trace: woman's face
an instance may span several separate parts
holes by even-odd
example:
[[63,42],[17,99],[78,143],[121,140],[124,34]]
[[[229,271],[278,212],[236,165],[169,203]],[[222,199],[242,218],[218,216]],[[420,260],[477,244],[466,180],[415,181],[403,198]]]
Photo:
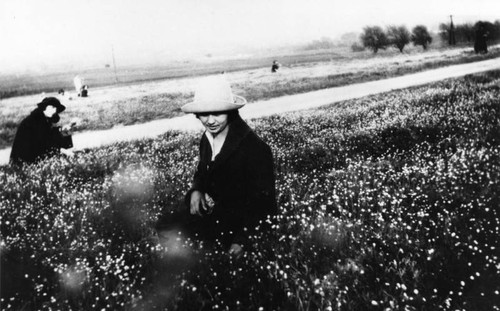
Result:
[[210,113],[201,113],[197,114],[198,118],[209,133],[211,133],[214,137],[223,131],[227,127],[228,123],[228,113],[208,112]]

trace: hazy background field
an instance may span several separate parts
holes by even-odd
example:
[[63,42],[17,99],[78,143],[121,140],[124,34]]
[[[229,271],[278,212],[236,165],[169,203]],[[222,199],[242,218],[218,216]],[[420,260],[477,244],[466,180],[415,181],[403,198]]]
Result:
[[[61,115],[63,124],[74,118],[81,119],[75,131],[106,129],[118,126],[128,125],[181,115],[180,107],[192,99],[194,86],[199,75],[219,73],[225,68],[233,69],[225,73],[236,93],[245,97],[249,102],[343,85],[381,79],[448,65],[477,61],[500,56],[499,47],[490,47],[490,53],[483,55],[476,55],[469,46],[451,48],[434,48],[427,51],[411,48],[403,54],[392,51],[381,52],[375,56],[370,52],[354,53],[337,49],[335,54],[332,50],[319,50],[288,55],[281,55],[282,67],[278,73],[271,73],[267,59],[255,58],[231,62],[225,61],[198,63],[194,70],[186,65],[175,68],[146,68],[123,71],[124,78],[131,80],[140,79],[144,81],[120,82],[111,81],[112,85],[100,86],[110,82],[113,78],[102,71],[89,72],[88,84],[98,86],[90,88],[89,98],[76,97],[76,93],[73,89],[66,90],[65,96],[59,96],[55,91],[25,96],[7,98],[0,101],[0,148],[10,146],[19,123],[44,96],[57,96],[69,108]],[[62,79],[71,80],[67,73],[38,77],[48,91],[51,87],[57,90],[56,86]],[[36,90],[32,85],[27,89]]]
[[[451,48],[436,38],[434,44],[426,52],[420,47],[408,45],[403,53],[391,48],[375,54],[368,50],[354,52],[345,42],[326,49],[308,45],[283,47],[282,49],[272,49],[258,52],[252,55],[245,55],[213,57],[206,56],[198,59],[178,60],[156,65],[137,65],[121,66],[116,69],[104,66],[76,70],[72,68],[64,70],[41,72],[30,72],[11,74],[0,74],[0,100],[6,98],[34,94],[55,93],[61,89],[70,92],[74,91],[73,79],[77,74],[85,79],[85,83],[89,85],[91,94],[93,89],[104,86],[120,86],[152,81],[190,77],[225,72],[232,72],[255,69],[262,69],[270,71],[270,66],[275,59],[282,65],[281,71],[299,67],[309,66],[320,70],[320,74],[324,74],[325,70],[329,70],[329,74],[346,73],[345,64],[351,66],[356,61],[356,66],[370,69],[372,62],[376,64],[393,61],[394,65],[423,60],[436,59],[439,53],[443,53],[442,58],[450,58],[464,52],[473,52],[471,44],[460,44]],[[388,60],[394,56],[396,60]],[[493,40],[492,45],[497,42]]]

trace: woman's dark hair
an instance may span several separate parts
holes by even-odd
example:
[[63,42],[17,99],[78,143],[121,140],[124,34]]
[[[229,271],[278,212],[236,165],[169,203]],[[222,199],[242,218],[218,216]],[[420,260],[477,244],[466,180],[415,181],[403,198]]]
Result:
[[238,118],[240,118],[239,111],[240,110],[233,110],[228,112],[228,123],[230,123]]
[[228,111],[215,112],[199,113],[195,113],[196,118],[198,118],[201,116],[226,114],[228,115],[228,123],[230,123],[235,120],[239,118],[240,118],[239,111],[240,110],[232,110]]

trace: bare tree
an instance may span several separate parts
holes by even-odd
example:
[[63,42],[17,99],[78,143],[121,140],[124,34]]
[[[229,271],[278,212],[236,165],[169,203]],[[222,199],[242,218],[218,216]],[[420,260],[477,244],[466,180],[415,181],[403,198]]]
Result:
[[386,49],[389,43],[387,36],[381,27],[377,26],[368,26],[363,29],[363,33],[361,35],[361,40],[364,47],[371,49],[375,53],[377,53],[379,49]]
[[432,41],[432,38],[429,33],[426,26],[421,25],[415,26],[412,30],[411,40],[415,46],[420,45],[422,46],[424,50],[426,50],[428,46]]
[[405,46],[409,43],[410,43],[411,35],[409,31],[406,26],[402,25],[400,26],[389,26],[387,29],[387,34],[389,42],[400,50],[401,54],[402,53]]

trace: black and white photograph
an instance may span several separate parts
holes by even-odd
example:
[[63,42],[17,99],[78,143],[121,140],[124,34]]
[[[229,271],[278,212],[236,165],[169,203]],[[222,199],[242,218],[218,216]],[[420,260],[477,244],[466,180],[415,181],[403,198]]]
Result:
[[0,309],[18,311],[42,310],[153,311],[225,310],[230,311],[384,311],[399,310],[500,311],[500,4],[499,0],[141,0],[0,0]]

